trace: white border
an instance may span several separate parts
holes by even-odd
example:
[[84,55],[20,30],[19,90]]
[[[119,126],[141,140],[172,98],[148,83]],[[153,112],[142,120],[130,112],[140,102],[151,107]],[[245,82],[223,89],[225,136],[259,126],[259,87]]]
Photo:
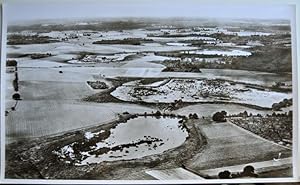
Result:
[[[295,5],[295,10],[294,15],[291,21],[292,45],[292,51],[293,95],[293,169],[293,177],[289,178],[268,178],[246,179],[226,179],[222,180],[216,179],[208,179],[203,181],[195,180],[167,180],[169,181],[161,180],[117,180],[40,180],[18,179],[5,179],[4,176],[5,167],[4,163],[5,159],[5,117],[4,113],[5,107],[5,96],[5,87],[6,42],[6,34],[7,28],[5,4],[0,1],[2,3],[1,10],[1,62],[1,104],[0,108],[1,112],[1,135],[0,133],[1,139],[1,161],[0,184],[4,183],[11,184],[100,184],[158,184],[197,184],[234,183],[247,183],[251,182],[253,183],[296,182],[300,182],[300,173],[299,169],[300,159],[300,154],[299,150],[300,146],[299,137],[300,130],[299,121],[300,110],[299,109],[299,92],[300,82],[299,78],[300,70],[300,65],[297,63],[300,62],[300,52],[299,48],[300,40],[300,32],[298,27],[300,24],[300,1],[296,0],[227,0],[226,2],[219,0],[198,0],[207,4],[230,4],[234,3],[241,4],[253,4],[260,5],[273,4]],[[33,0],[24,0],[23,2],[20,0],[10,0],[10,3],[27,2],[41,3],[41,1]],[[57,0],[44,0],[43,3],[57,2],[56,3],[69,1],[74,2],[70,0],[65,0],[61,1]],[[77,0],[77,2],[86,3],[99,2],[99,0],[85,0],[87,1]],[[109,0],[100,0],[104,3]],[[138,1],[136,0],[128,0],[131,1]],[[191,0],[196,2],[197,0]],[[8,0],[5,2],[8,3]]]
[[2,4],[1,5],[1,31],[1,68],[0,66],[1,72],[1,102],[1,109],[0,107],[1,113],[0,111],[1,119],[1,126],[0,132],[1,139],[0,137],[1,144],[0,149],[1,147],[1,153],[0,160],[1,158],[0,165],[0,184],[3,178],[4,180],[5,164],[5,113],[5,92],[6,94],[5,88],[6,86],[5,81],[6,83],[5,77],[6,55],[6,41],[7,37],[6,36],[7,29],[6,19],[5,15],[6,15],[4,6],[6,5]]
[[216,184],[220,183],[224,184],[231,183],[272,183],[277,182],[275,183],[295,182],[299,182],[299,179],[293,178],[269,178],[265,179],[261,178],[256,179],[252,179],[248,178],[250,179],[224,179],[220,180],[216,179],[204,180],[203,181],[199,180],[34,180],[20,179],[18,180],[6,179],[0,182],[1,185],[1,183],[10,184]]
[[300,116],[299,118],[300,113],[299,104],[300,104],[299,93],[300,82],[299,78],[300,70],[300,63],[299,65],[300,59],[300,30],[299,26],[300,8],[299,6],[300,4],[298,0],[293,14],[295,15],[292,20],[293,22],[292,31],[292,51],[293,69],[292,73],[294,74],[293,77],[293,131],[293,144],[294,142],[293,151],[293,175],[298,179],[300,179],[300,172],[299,168],[300,160],[300,150],[299,152],[300,146],[300,137],[299,139],[300,127],[299,125],[300,121]]

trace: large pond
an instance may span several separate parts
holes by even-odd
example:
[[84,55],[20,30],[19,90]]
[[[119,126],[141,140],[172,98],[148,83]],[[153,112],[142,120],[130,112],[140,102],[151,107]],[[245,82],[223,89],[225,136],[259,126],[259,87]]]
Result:
[[[95,163],[99,163],[105,161],[126,160],[140,158],[150,155],[163,153],[165,151],[182,145],[188,136],[188,133],[182,123],[179,123],[181,119],[177,118],[164,117],[152,117],[149,116],[145,117],[139,117],[129,120],[125,123],[121,123],[109,131],[105,130],[101,130],[97,132],[86,132],[84,136],[85,137],[84,142],[80,141],[67,145],[57,151],[53,151],[63,160],[68,163],[75,163],[75,165],[83,165]],[[98,139],[101,140],[95,143],[95,139],[100,138],[100,134],[111,133],[105,140]],[[92,143],[88,141],[94,140]]]
[[212,79],[213,80],[187,79],[173,79],[171,80],[166,80],[147,85],[140,85],[137,80],[135,85],[132,81],[132,83],[123,84],[111,93],[111,95],[123,101],[140,102],[163,103],[171,103],[177,100],[181,100],[184,102],[229,102],[240,103],[259,106],[262,107],[271,108],[273,104],[292,97],[292,93],[278,92],[274,92],[269,89],[256,89],[243,84],[233,83],[222,80]]

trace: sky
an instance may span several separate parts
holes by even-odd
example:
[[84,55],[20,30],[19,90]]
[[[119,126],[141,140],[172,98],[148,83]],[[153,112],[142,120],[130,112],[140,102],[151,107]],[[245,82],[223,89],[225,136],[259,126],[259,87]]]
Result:
[[87,18],[110,17],[180,17],[223,18],[244,18],[267,19],[289,19],[293,14],[293,7],[288,5],[272,4],[261,4],[255,3],[248,4],[242,3],[226,3],[219,1],[221,3],[208,3],[212,1],[194,0],[114,0],[72,0],[51,0],[44,1],[30,0],[12,0],[6,4],[6,12],[8,23],[11,23],[23,21],[29,21],[43,19]]

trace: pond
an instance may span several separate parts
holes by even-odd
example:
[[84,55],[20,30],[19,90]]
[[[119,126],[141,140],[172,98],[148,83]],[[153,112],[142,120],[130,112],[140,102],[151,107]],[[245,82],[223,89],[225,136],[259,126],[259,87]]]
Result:
[[[75,162],[75,165],[84,165],[106,161],[125,160],[140,158],[151,155],[163,153],[165,151],[182,145],[188,136],[188,133],[182,123],[179,123],[181,119],[168,117],[154,117],[150,116],[144,117],[140,116],[129,120],[125,123],[121,123],[109,131],[103,130],[96,132],[86,132],[84,135],[84,142],[78,141],[63,147],[59,150],[54,152],[62,159],[63,159],[68,163]],[[100,138],[100,134],[110,133],[104,140],[99,139],[99,142],[88,142],[96,137]],[[82,143],[82,147],[78,147],[78,143]],[[89,145],[85,143],[94,143]]]
[[173,42],[169,42],[165,44],[168,44],[166,45],[173,46],[187,46],[191,45],[191,43],[187,43]]

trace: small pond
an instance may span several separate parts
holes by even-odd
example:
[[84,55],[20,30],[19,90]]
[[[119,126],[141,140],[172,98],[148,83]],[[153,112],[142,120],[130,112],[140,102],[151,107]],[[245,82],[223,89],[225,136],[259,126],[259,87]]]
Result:
[[[140,158],[151,155],[163,153],[165,151],[182,145],[188,136],[188,133],[186,129],[180,121],[180,118],[163,117],[156,117],[148,116],[146,117],[141,116],[129,120],[125,123],[120,123],[114,128],[108,131],[106,130],[102,130],[95,132],[86,132],[84,135],[84,141],[75,142],[65,146],[54,152],[57,155],[67,163],[73,163],[76,165],[85,165],[95,163],[99,163],[105,161],[126,160]],[[100,139],[96,143],[95,139],[100,138],[101,134],[107,135],[104,140]],[[93,140],[93,143],[88,141]]]

